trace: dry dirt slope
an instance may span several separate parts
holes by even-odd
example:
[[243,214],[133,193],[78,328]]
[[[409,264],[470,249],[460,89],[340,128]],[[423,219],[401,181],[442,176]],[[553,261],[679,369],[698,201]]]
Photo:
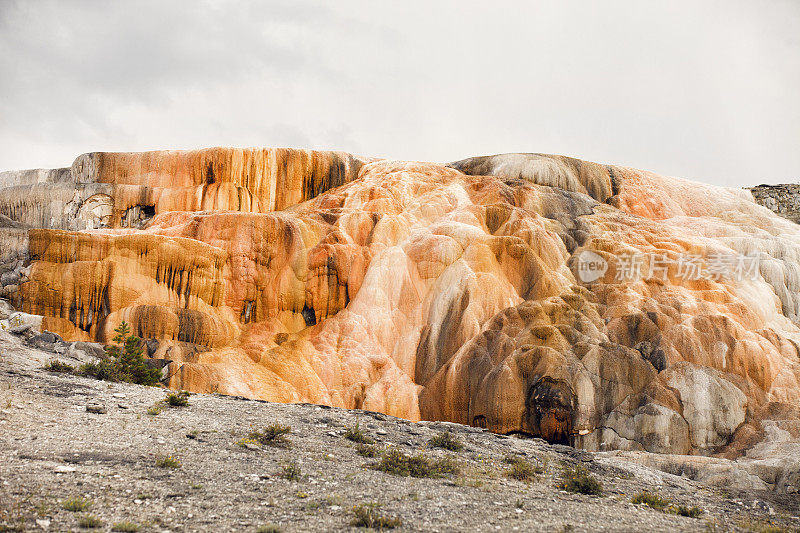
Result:
[[[123,521],[139,525],[141,531],[273,531],[329,531],[352,530],[353,506],[364,503],[379,502],[383,514],[402,520],[401,531],[737,531],[793,530],[799,526],[796,495],[779,500],[769,493],[745,493],[708,488],[690,480],[633,464],[610,454],[590,454],[532,439],[499,436],[456,424],[413,423],[379,414],[302,405],[282,405],[214,395],[192,395],[188,407],[166,408],[158,415],[147,415],[148,409],[166,396],[163,389],[111,383],[42,371],[40,366],[54,355],[23,346],[16,337],[0,332],[0,530],[79,531],[87,516],[96,517],[102,532]],[[434,479],[401,477],[368,468],[378,459],[361,457],[344,433],[356,424],[382,447],[439,458],[449,456],[461,464],[461,473]],[[582,463],[604,484],[602,497],[563,492],[555,488],[564,466]],[[631,498],[645,488],[674,503],[700,507],[705,511],[699,519],[678,516],[631,504]],[[236,445],[247,433],[273,423],[291,425],[290,445],[283,447]],[[507,478],[505,456],[518,456],[546,470],[527,483]],[[466,445],[459,453],[429,447],[428,440],[448,428]],[[90,505],[89,511],[69,512],[62,504],[72,498],[84,498]],[[299,480],[284,479],[284,468],[294,461],[301,470]],[[156,460],[169,454],[181,462],[178,468],[159,467]],[[87,412],[87,404],[103,405],[105,414]]]

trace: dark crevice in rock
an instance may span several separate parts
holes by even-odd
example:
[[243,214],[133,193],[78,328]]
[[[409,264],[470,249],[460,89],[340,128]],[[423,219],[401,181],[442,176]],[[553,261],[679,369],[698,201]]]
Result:
[[309,307],[306,303],[302,311],[302,315],[307,326],[312,326],[316,324],[316,316],[313,308]]
[[244,323],[256,322],[256,315],[257,317],[255,301],[253,300],[246,300],[243,305],[242,310],[240,316],[240,321]]
[[127,227],[139,229],[144,228],[155,215],[156,211],[154,205],[136,205],[127,209],[124,213],[121,219],[120,224],[123,228]]

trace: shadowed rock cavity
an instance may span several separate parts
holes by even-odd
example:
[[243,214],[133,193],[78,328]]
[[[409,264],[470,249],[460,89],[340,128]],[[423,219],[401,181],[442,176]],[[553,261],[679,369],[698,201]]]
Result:
[[548,377],[544,377],[539,380],[529,390],[526,401],[526,418],[534,436],[539,436],[551,443],[569,445],[573,429],[573,419],[575,412],[575,398],[567,383]]

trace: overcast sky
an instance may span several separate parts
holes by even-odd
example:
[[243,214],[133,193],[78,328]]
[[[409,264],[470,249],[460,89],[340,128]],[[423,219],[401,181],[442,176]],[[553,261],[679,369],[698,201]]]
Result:
[[356,1],[312,2],[140,1],[52,2],[0,0],[0,169],[68,166],[79,153],[98,150],[128,151],[226,146],[280,146],[334,149],[387,158],[450,161],[474,155],[520,151],[564,154],[599,162],[623,164],[712,183],[735,186],[800,180],[800,0],[643,1],[635,0],[520,2],[394,2]]

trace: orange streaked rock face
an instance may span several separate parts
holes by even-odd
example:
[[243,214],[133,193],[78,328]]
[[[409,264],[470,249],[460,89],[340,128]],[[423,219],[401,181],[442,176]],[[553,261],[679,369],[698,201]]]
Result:
[[[670,453],[721,453],[734,456],[765,437],[764,422],[794,420],[781,431],[796,432],[800,399],[800,227],[755,204],[748,193],[559,156],[512,154],[466,159],[449,165],[373,160],[341,153],[289,150],[216,148],[189,152],[83,155],[69,171],[0,190],[0,214],[45,228],[28,230],[26,261],[15,290],[24,311],[44,316],[43,327],[69,339],[107,341],[120,320],[128,320],[140,337],[159,341],[155,356],[172,360],[170,386],[197,391],[216,391],[284,402],[309,402],[379,411],[404,418],[449,420],[505,432],[519,431],[591,449],[615,448]],[[55,217],[39,191],[73,189],[74,216]],[[20,191],[33,190],[25,205],[41,211],[20,215]],[[586,276],[586,257],[593,258],[593,275]],[[625,258],[638,258],[632,269]]]

